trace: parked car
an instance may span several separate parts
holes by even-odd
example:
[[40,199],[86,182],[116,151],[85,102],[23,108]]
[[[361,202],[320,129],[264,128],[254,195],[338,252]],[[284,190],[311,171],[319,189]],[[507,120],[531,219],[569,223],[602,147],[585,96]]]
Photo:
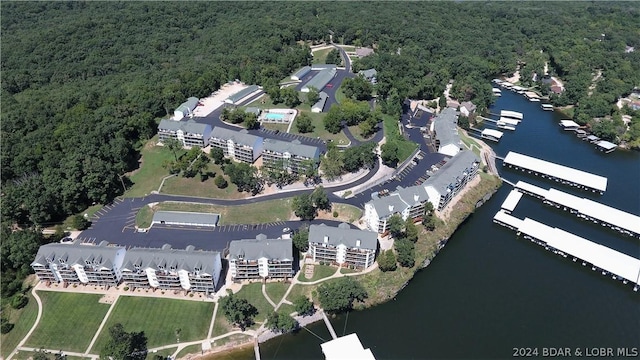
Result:
[[283,233],[287,233],[291,232],[291,229],[287,227],[282,230]]

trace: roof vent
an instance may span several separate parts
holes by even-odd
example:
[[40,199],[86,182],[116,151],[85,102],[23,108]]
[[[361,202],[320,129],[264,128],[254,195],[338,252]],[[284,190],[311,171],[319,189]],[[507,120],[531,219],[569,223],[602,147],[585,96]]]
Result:
[[193,251],[195,250],[195,246],[191,245],[189,245],[186,247],[186,251]]
[[326,234],[324,237],[324,243],[328,243],[329,239],[329,238]]
[[361,241],[360,240],[356,240],[356,247],[360,247],[361,245]]
[[418,202],[420,197],[418,194],[414,194],[414,202]]
[[169,244],[165,244],[162,246],[162,250],[169,250],[173,247]]
[[392,212],[394,208],[393,205],[389,205],[389,207],[388,207],[390,212]]

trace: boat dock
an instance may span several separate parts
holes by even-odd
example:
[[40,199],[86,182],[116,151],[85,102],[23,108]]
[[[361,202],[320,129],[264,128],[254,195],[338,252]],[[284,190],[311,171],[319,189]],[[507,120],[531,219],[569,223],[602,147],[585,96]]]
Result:
[[362,360],[375,360],[375,357],[369,348],[365,349],[356,333],[355,333],[341,337],[321,344],[321,348],[326,360],[343,360],[347,359]]
[[333,339],[337,339],[338,338],[331,324],[324,311],[322,311],[322,316],[325,323]]
[[596,143],[596,148],[606,153],[610,153],[614,151],[617,147],[617,145],[613,143],[606,141],[603,140]]
[[515,187],[518,191],[540,199],[545,203],[575,214],[579,217],[592,222],[597,223],[630,236],[640,238],[640,216],[635,215],[594,201],[586,198],[582,198],[552,188],[548,190],[539,187],[519,180]]
[[546,111],[553,111],[554,109],[553,110],[553,105],[551,104],[541,104],[541,108]]
[[518,112],[506,110],[502,110],[499,116],[502,117],[506,117],[516,119],[522,121],[523,119],[523,114]]
[[602,176],[597,175],[539,159],[514,152],[509,152],[504,159],[503,166],[507,166],[525,171],[546,178],[572,186],[589,190],[603,194],[607,186],[607,178]]
[[515,208],[523,195],[523,193],[515,189],[513,189],[509,194],[501,206],[501,209],[505,211],[506,213],[510,214]]
[[551,227],[529,218],[522,220],[514,217],[501,210],[494,217],[493,221],[496,223],[516,231],[518,235],[522,234],[524,238],[528,239],[563,257],[572,256],[574,261],[578,259],[583,260],[583,266],[588,263],[592,265],[592,270],[601,271],[603,275],[611,275],[613,279],[619,280],[626,284],[630,281],[634,284],[634,291],[637,291],[640,280],[640,259],[635,258],[560,229]]
[[580,125],[571,120],[561,120],[559,124],[563,129],[564,130],[574,131],[580,128]]
[[481,132],[481,138],[488,139],[497,142],[500,140],[503,135],[503,133],[499,131],[492,129],[483,129]]

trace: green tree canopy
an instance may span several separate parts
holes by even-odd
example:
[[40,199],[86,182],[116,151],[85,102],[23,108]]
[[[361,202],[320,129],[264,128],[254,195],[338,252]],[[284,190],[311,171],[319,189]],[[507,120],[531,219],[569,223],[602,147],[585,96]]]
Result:
[[144,360],[147,355],[147,338],[143,332],[133,332],[129,333],[124,330],[122,324],[118,323],[109,328],[109,332],[110,338],[100,353],[100,358],[104,360],[113,359],[136,360]]
[[338,279],[325,282],[320,285],[317,290],[320,303],[323,309],[330,313],[338,313],[352,310],[354,301],[364,301],[368,296],[367,292],[361,284],[349,277],[343,277]]
[[219,304],[222,311],[228,321],[233,324],[240,327],[244,331],[245,328],[253,324],[253,319],[258,313],[257,308],[251,304],[245,299],[237,297],[233,294],[229,294],[226,296],[221,298]]

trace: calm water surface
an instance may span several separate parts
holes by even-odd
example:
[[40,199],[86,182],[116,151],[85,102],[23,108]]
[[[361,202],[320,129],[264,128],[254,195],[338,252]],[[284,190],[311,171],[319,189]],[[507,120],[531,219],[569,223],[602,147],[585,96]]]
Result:
[[[460,227],[446,247],[428,268],[419,272],[407,287],[392,301],[368,310],[341,316],[331,320],[338,335],[356,332],[364,345],[372,350],[377,359],[474,358],[511,358],[514,347],[557,347],[584,348],[603,347],[640,347],[640,292],[633,292],[632,288],[570,260],[553,254],[530,242],[517,237],[514,232],[492,223],[492,218],[511,189],[506,183],[492,198]],[[490,111],[497,113],[503,109],[524,112],[524,119],[515,132],[506,132],[499,144],[491,144],[499,157],[514,151],[608,177],[608,190],[601,196],[581,191],[505,168],[498,164],[502,176],[512,182],[523,180],[546,188],[553,187],[563,191],[587,197],[625,211],[640,214],[640,156],[638,152],[616,151],[610,154],[603,154],[570,133],[562,131],[557,124],[561,117],[556,113],[541,111],[539,103],[530,103],[519,95],[505,91]],[[639,240],[623,236],[579,219],[571,214],[545,206],[538,200],[524,196],[514,212],[514,216],[521,218],[528,217],[573,233],[635,257],[640,257]],[[331,336],[321,321],[307,328],[316,335],[302,329],[298,334],[279,337],[260,346],[262,359],[323,359],[320,344]],[[253,351],[242,351],[228,356],[234,359],[252,359]]]

